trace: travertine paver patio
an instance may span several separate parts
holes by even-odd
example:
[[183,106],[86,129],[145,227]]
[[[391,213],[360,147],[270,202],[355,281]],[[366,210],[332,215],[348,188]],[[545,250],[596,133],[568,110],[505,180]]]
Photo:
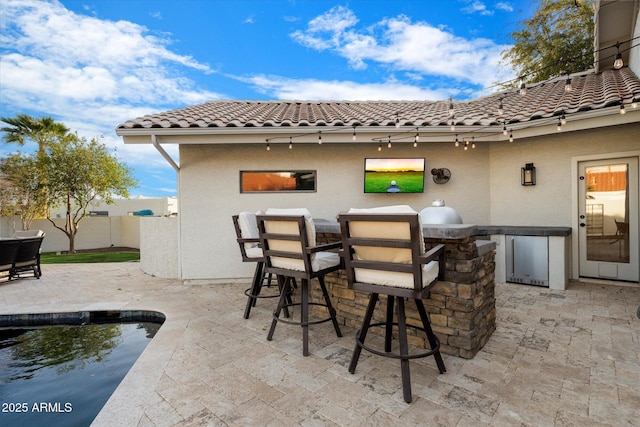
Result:
[[485,347],[471,360],[444,356],[448,372],[439,376],[432,359],[411,361],[414,400],[412,404],[403,403],[398,362],[364,353],[354,376],[346,370],[352,349],[354,330],[343,326],[344,338],[337,338],[330,323],[311,327],[310,357],[302,357],[300,328],[279,324],[272,342],[265,341],[274,300],[261,300],[247,321],[242,318],[245,301],[242,285],[185,285],[178,281],[150,277],[140,272],[138,263],[115,264],[44,265],[42,280],[28,279],[0,283],[0,314],[111,309],[153,309],[166,314],[168,319],[93,423],[97,426],[337,426],[401,425],[476,426],[609,426],[638,425],[640,418],[640,322],[635,313],[640,301],[640,287],[572,283],[566,292],[512,284],[497,284],[497,329]]

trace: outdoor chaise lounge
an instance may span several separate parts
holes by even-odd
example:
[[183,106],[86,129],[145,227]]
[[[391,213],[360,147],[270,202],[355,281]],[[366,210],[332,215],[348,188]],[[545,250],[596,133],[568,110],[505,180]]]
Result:
[[39,279],[42,275],[40,265],[40,248],[45,235],[41,230],[16,231],[11,239],[0,239],[0,272],[9,272],[8,280],[11,280],[16,277],[20,277],[21,273],[32,272],[35,278]]

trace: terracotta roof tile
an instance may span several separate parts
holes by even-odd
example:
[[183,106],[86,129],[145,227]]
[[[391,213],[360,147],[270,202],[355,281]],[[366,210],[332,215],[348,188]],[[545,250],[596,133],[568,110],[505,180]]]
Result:
[[[523,96],[514,90],[504,91],[468,101],[454,102],[455,113],[453,117],[449,116],[449,101],[239,101],[235,100],[215,101],[136,118],[119,125],[118,129],[264,127],[343,126],[394,126],[397,120],[404,126],[449,126],[452,121],[457,125],[489,125],[501,123],[517,123],[617,105],[622,98],[626,103],[640,99],[640,79],[626,67],[619,70],[606,70],[601,73],[589,72],[571,76],[572,92],[565,92],[565,77],[527,86],[527,94]],[[503,116],[496,113],[501,99],[503,104]]]

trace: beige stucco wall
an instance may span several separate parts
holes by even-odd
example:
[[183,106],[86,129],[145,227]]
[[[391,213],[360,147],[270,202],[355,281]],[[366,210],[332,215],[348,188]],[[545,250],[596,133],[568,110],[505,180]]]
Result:
[[[334,219],[339,212],[354,207],[369,207],[392,204],[408,204],[418,211],[429,206],[434,199],[444,199],[446,204],[460,211],[466,223],[487,223],[489,219],[489,146],[480,144],[476,149],[466,151],[454,148],[453,143],[421,144],[417,149],[410,144],[400,145],[378,152],[375,144],[298,144],[290,151],[286,144],[274,145],[268,153],[263,145],[181,145],[180,150],[181,167],[180,176],[180,235],[182,251],[182,277],[186,279],[216,278],[224,281],[233,278],[251,276],[254,265],[242,264],[230,216],[244,210],[254,211],[271,207],[307,207],[316,218]],[[427,173],[424,194],[363,194],[364,157],[426,157],[426,170],[447,166],[453,174],[448,184],[436,185]],[[261,170],[317,169],[317,193],[239,194],[239,170]]]
[[176,278],[180,277],[178,253],[179,249],[178,240],[178,221],[176,217],[142,217],[140,220],[140,267],[145,273],[160,277],[171,278]]
[[[397,144],[378,153],[376,144],[298,144],[290,151],[286,144],[272,144],[272,150],[267,152],[264,145],[181,145],[179,240],[181,249],[181,278],[189,280],[211,282],[230,282],[251,276],[254,265],[241,262],[231,218],[232,214],[245,210],[253,211],[272,207],[307,207],[316,218],[332,219],[340,212],[352,207],[368,207],[393,204],[409,204],[417,210],[429,206],[434,199],[443,199],[460,212],[465,223],[484,225],[523,225],[572,226],[572,157],[640,150],[640,124],[635,124],[516,140],[512,142],[479,143],[476,149],[465,151],[448,143],[421,144],[417,149],[410,144]],[[453,175],[448,184],[436,185],[427,172],[424,194],[387,194],[375,195],[363,193],[363,166],[365,157],[426,157],[426,169],[448,167]],[[239,194],[239,171],[244,170],[281,170],[309,169],[317,170],[318,188],[316,193]],[[530,187],[520,186],[520,167],[533,161],[537,170],[537,185]]]
[[[611,127],[568,133],[561,133],[509,143],[492,143],[490,161],[491,178],[490,195],[491,201],[490,224],[498,225],[571,226],[573,217],[571,184],[573,179],[572,172],[572,158],[577,157],[602,154],[605,159],[607,154],[640,150],[640,123]],[[534,163],[536,168],[537,185],[525,187],[520,185],[520,169],[527,163]]]

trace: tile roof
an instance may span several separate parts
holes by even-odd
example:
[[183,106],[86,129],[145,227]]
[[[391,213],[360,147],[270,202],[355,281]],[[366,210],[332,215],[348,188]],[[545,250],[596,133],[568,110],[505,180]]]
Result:
[[[617,70],[607,70],[597,74],[593,71],[571,76],[572,92],[565,92],[565,77],[527,86],[526,95],[520,95],[517,90],[502,91],[484,97],[466,101],[454,102],[455,113],[453,119],[449,114],[449,101],[242,101],[234,100],[214,101],[136,118],[119,125],[116,129],[193,128],[227,128],[333,126],[395,126],[397,119],[401,126],[448,126],[453,121],[458,125],[465,126],[521,123],[539,119],[608,107],[640,99],[640,80],[628,67]],[[501,99],[503,104],[503,116],[496,113]]]

